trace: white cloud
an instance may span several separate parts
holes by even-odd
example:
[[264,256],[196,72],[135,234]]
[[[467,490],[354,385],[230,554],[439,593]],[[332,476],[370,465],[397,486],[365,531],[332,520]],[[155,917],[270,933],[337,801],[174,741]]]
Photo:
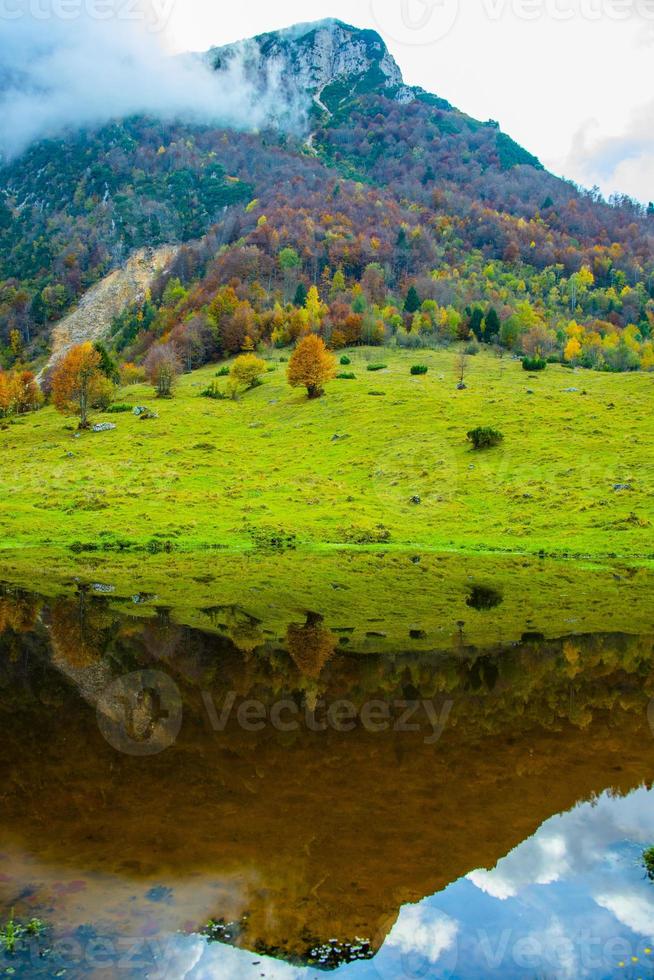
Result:
[[533,836],[522,843],[505,857],[492,870],[478,869],[466,876],[476,887],[495,898],[505,899],[517,896],[526,888],[536,885],[546,885],[596,868],[599,856],[606,855],[605,861],[610,862],[609,846],[620,840],[642,841],[644,845],[650,842],[652,797],[648,791],[641,789],[627,797],[615,799],[606,793],[596,801],[579,805],[569,812],[553,818],[544,823]]
[[104,123],[111,118],[146,112],[167,119],[180,117],[201,122],[213,122],[243,129],[255,129],[265,121],[271,106],[281,97],[279,79],[272,77],[264,99],[244,78],[242,59],[234,59],[228,70],[218,76],[194,56],[170,57],[162,33],[149,30],[150,19],[127,19],[115,16],[108,20],[98,20],[83,9],[70,21],[51,16],[40,19],[28,16],[15,20],[0,19],[0,153],[14,155],[36,138],[59,133],[64,127]]
[[424,956],[431,963],[436,964],[443,954],[455,950],[459,927],[457,922],[438,910],[423,905],[403,906],[397,921],[386,940],[385,945],[399,949],[403,954],[416,954]]
[[644,892],[633,889],[596,895],[595,900],[599,906],[608,910],[624,925],[636,933],[649,938],[654,938],[654,898]]

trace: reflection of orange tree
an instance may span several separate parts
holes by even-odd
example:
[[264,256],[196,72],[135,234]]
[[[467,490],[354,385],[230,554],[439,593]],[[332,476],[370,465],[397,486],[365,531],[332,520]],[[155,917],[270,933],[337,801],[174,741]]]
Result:
[[101,602],[89,601],[83,592],[77,599],[59,599],[53,604],[51,618],[51,636],[53,659],[74,668],[88,667],[100,660],[102,656],[107,632],[113,624],[113,617]]
[[8,593],[0,596],[0,634],[10,629],[17,633],[25,633],[34,629],[39,611],[39,601],[34,597],[20,593]]
[[323,624],[323,617],[308,612],[305,625],[290,624],[288,628],[286,640],[289,654],[304,677],[315,679],[319,677],[324,667],[334,654],[338,638]]

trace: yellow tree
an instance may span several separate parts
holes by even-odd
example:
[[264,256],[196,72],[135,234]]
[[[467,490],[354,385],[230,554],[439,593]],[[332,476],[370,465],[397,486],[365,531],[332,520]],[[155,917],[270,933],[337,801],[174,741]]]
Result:
[[565,347],[564,356],[566,361],[570,362],[576,360],[581,353],[582,349],[581,343],[579,341],[574,335],[568,341]]
[[313,284],[308,292],[305,304],[305,308],[308,318],[309,327],[313,330],[318,330],[327,311],[327,306],[321,301],[317,287]]
[[230,372],[230,382],[236,387],[243,386],[247,389],[256,388],[261,382],[261,377],[266,373],[267,369],[265,361],[253,354],[245,354],[236,358],[231,367]]
[[57,410],[65,414],[74,414],[80,417],[79,428],[88,428],[88,413],[94,397],[102,385],[104,376],[100,370],[101,357],[91,343],[87,342],[74,347],[63,356],[56,366],[52,380],[52,399]]
[[319,398],[324,392],[323,387],[326,382],[335,376],[336,368],[336,362],[334,357],[327,349],[323,340],[313,333],[301,339],[290,358],[287,373],[288,383],[293,387],[306,387],[310,399]]

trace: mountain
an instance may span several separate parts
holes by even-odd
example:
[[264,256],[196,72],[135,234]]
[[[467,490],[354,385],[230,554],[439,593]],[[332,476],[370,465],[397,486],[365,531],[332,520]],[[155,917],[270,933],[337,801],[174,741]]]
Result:
[[316,284],[321,302],[310,324],[332,343],[391,343],[417,347],[471,338],[537,356],[613,370],[654,366],[654,215],[626,197],[608,202],[550,174],[492,121],[475,121],[441,97],[404,85],[401,72],[378,34],[330,20],[265,35],[208,52],[203,58],[219,84],[226,75],[270,109],[268,128],[247,133],[185,119],[127,118],[42,141],[0,169],[0,364],[10,367],[17,357],[46,360],[53,327],[97,281],[125,263],[136,249],[181,245],[171,266],[142,303],[131,306],[105,327],[121,356],[139,360],[153,343],[172,338],[191,366],[238,351],[244,339],[283,345],[307,328],[306,292]]
[[331,113],[346,99],[374,92],[401,103],[410,102],[415,98],[414,90],[405,85],[401,71],[379,34],[371,30],[359,30],[332,18],[313,24],[299,25],[291,29],[265,34],[239,43],[211,49],[208,54],[209,63],[217,72],[228,71],[237,62],[243,66],[245,76],[261,94],[272,85],[279,84],[290,105],[296,109],[311,97],[319,109]]

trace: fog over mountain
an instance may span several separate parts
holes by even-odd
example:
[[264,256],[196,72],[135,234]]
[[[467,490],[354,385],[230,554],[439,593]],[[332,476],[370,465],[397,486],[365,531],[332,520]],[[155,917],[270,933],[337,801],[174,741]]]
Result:
[[[268,119],[272,109],[283,98],[275,68],[270,71],[263,96],[244,78],[242,58],[234,56],[226,69],[217,76],[199,56],[171,57],[165,49],[161,32],[152,29],[152,18],[99,20],[81,13],[73,19],[21,17],[15,20],[0,20],[0,112],[3,122],[0,134],[0,153],[10,159],[40,137],[56,135],[69,127],[100,124],[114,117],[145,113],[165,118],[183,117],[190,122],[208,122],[243,129],[255,129]],[[299,107],[293,106],[293,110],[299,119]]]

